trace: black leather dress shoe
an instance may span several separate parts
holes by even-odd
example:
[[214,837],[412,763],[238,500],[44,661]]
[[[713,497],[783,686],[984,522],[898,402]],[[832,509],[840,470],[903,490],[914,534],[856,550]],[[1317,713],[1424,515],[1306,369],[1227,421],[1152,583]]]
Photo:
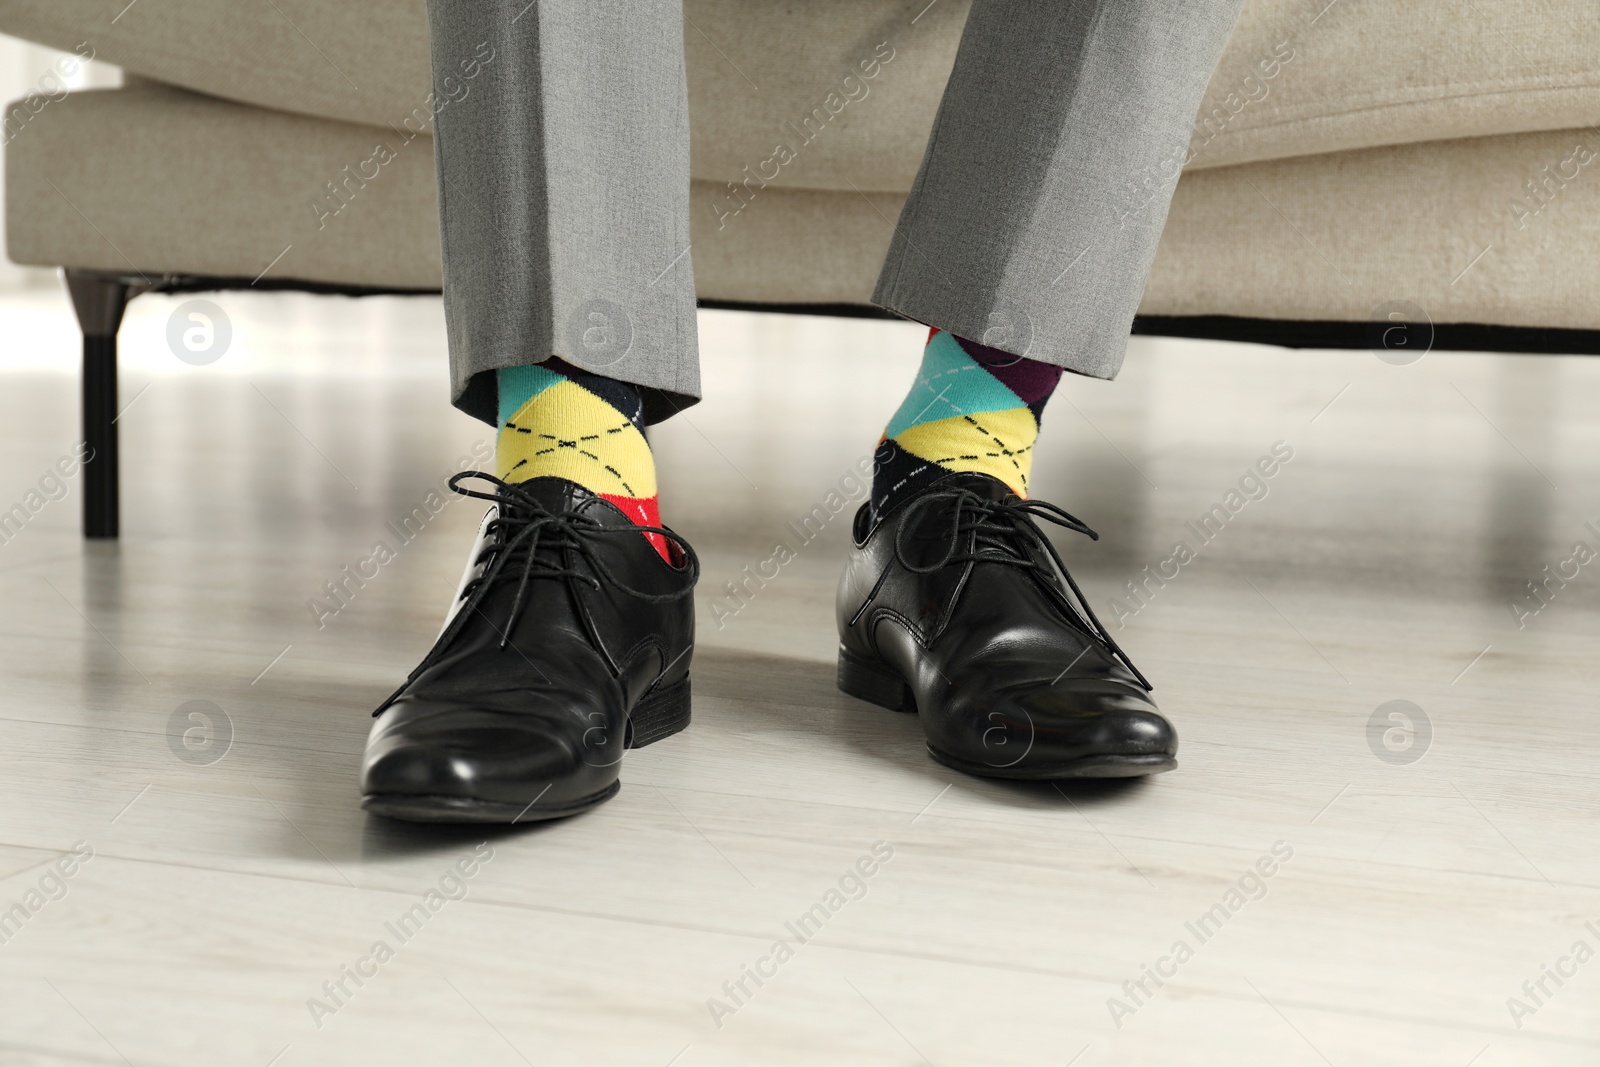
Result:
[[837,685],[848,694],[894,710],[919,713],[931,756],[950,767],[979,776],[1018,779],[1139,776],[1175,768],[1176,733],[1148,696],[1150,686],[1102,626],[1034,519],[1043,519],[1098,539],[1083,523],[1050,503],[1019,500],[1003,483],[987,475],[960,472],[937,481],[871,526],[867,505],[856,515],[853,548],[840,585],[837,606],[841,642]]
[[[491,501],[450,615],[435,645],[403,686],[376,711],[362,769],[363,808],[380,815],[415,821],[511,823],[556,818],[587,810],[617,794],[622,751],[651,743],[685,728],[690,718],[689,666],[694,634],[692,592],[699,565],[687,542],[668,529],[638,527],[612,504],[564,478],[541,478],[512,485],[478,472],[465,472],[449,482],[459,494]],[[677,564],[668,564],[641,532],[646,529],[668,547]],[[490,492],[461,488],[466,479],[488,484]]]

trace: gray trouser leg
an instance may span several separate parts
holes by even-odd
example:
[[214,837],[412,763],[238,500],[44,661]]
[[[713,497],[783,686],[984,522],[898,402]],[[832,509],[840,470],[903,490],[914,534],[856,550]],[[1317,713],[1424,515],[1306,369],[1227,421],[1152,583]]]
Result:
[[1236,19],[1241,0],[1063,0],[1032,3],[975,0],[918,177],[903,210],[873,300],[901,315],[1016,354],[1096,377],[1113,378],[1121,364],[1131,323],[1150,269],[1200,101]]
[[654,421],[699,398],[695,288],[689,255],[689,139],[680,0],[429,0],[443,272],[453,396],[459,408],[492,423],[496,420],[494,369],[540,362],[555,356],[581,368],[644,386],[647,419]]

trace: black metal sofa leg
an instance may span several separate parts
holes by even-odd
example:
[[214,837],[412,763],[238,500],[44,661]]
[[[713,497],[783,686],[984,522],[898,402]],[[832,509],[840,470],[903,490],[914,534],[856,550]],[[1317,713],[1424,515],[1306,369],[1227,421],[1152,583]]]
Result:
[[117,336],[131,288],[117,276],[67,269],[64,276],[82,333],[82,432],[86,450],[82,481],[84,493],[83,534],[90,539],[109,539],[119,537],[118,437],[115,422],[118,413]]

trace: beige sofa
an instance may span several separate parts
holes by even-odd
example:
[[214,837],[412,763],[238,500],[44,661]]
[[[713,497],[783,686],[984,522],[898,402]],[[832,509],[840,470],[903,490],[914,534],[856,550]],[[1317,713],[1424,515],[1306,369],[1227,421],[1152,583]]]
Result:
[[[1331,0],[1250,0],[1205,99],[1136,329],[1315,346],[1381,344],[1408,320],[1407,345],[1599,351],[1600,307],[1593,298],[1600,253],[1600,26],[1589,0]],[[129,85],[8,111],[7,196],[8,255],[18,263],[66,267],[85,330],[86,435],[111,452],[89,465],[88,533],[115,535],[114,465],[115,331],[123,300],[142,289],[257,284],[354,291],[436,291],[440,273],[429,123],[432,108],[423,0],[289,0],[215,5],[128,0],[0,0],[0,31],[123,66]],[[910,185],[969,4],[963,0],[684,0],[692,130],[692,236],[699,293],[706,302],[837,310],[864,309],[902,197]],[[797,159],[764,187],[743,181],[791,125],[812,134]],[[1171,178],[1163,172],[1124,176],[1125,210],[1137,213]],[[844,75],[870,54],[892,56],[851,100],[840,91]],[[480,91],[508,68],[491,63],[449,92]]]

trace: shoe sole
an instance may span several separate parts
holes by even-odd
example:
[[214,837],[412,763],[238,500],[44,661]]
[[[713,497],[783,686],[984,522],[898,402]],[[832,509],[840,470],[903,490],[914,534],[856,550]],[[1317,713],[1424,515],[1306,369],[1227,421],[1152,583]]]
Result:
[[[451,795],[406,794],[381,793],[364,795],[361,807],[370,813],[401,821],[431,823],[521,824],[565,818],[591,810],[618,794],[622,785],[619,780],[595,795],[557,805],[524,804]],[[636,706],[629,719],[629,733],[623,748],[637,750],[686,729],[691,719],[691,688],[688,676],[659,692],[648,693]]]
[[[926,750],[935,761],[973,776],[1013,780],[1044,780],[1139,777],[1170,771],[1177,767],[1176,757],[1165,754],[1100,754],[1048,766],[1004,767],[975,763],[939,751],[930,744]],[[897,671],[887,664],[852,654],[841,647],[838,660],[837,687],[846,694],[898,713],[918,713],[914,693]]]
[[431,823],[521,824],[564,818],[590,810],[617,794],[621,786],[620,780],[592,797],[557,806],[522,805],[512,802],[489,801],[459,796],[411,794],[369,794],[363,797],[362,808],[370,813],[401,821]]
[[937,762],[976,777],[1016,780],[1106,779],[1147,776],[1172,770],[1177,766],[1176,758],[1165,754],[1131,755],[1108,754],[1084,757],[1058,765],[1033,768],[1009,768],[973,763],[943,753],[929,745],[926,751]]

